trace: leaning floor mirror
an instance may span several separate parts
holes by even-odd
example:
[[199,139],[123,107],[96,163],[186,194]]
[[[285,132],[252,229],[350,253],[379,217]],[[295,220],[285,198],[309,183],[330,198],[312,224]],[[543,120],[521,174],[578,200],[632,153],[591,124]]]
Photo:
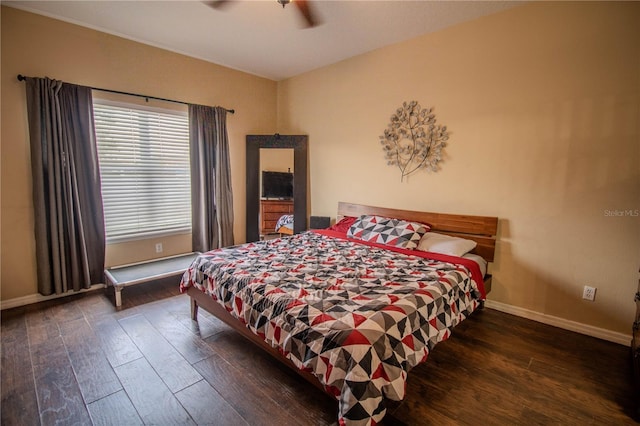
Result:
[[[246,242],[257,241],[264,235],[264,226],[272,226],[270,222],[266,225],[264,221],[260,219],[261,208],[269,204],[270,208],[283,209],[289,205],[293,207],[293,233],[298,233],[307,229],[307,165],[308,139],[307,135],[275,135],[247,135],[246,140]],[[293,150],[293,163],[291,189],[287,189],[287,174],[292,171],[283,171],[269,170],[274,173],[267,176],[272,185],[265,191],[260,159],[262,150],[269,149],[288,149]]]

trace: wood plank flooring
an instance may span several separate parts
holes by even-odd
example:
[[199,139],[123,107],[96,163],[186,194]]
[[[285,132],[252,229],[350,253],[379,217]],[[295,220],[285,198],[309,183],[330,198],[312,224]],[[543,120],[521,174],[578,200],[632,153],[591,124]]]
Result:
[[[179,295],[175,280],[126,288],[123,293],[123,309],[116,310],[107,291],[98,291],[2,312],[1,337],[1,425],[143,425],[336,425],[337,403],[290,371],[201,309],[198,323],[191,321],[188,296]],[[484,308],[456,328],[451,338],[435,347],[427,361],[410,372],[405,401],[390,408],[386,425],[539,425],[632,424],[636,405],[628,348]]]

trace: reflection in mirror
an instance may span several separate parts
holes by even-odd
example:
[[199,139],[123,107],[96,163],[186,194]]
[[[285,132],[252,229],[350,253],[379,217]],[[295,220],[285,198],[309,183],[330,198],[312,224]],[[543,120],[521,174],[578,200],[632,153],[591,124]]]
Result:
[[294,156],[294,150],[290,148],[262,148],[260,152],[259,182],[260,188],[260,212],[259,219],[260,239],[266,239],[283,235],[292,235],[294,222],[293,217],[294,211],[293,188]]
[[293,149],[294,165],[292,169],[294,176],[293,195],[293,213],[294,217],[293,232],[295,234],[305,231],[307,227],[307,169],[308,135],[281,135],[277,133],[273,135],[246,135],[246,242],[259,241],[261,228],[259,218],[261,197],[260,174],[260,160],[262,148],[272,149]]

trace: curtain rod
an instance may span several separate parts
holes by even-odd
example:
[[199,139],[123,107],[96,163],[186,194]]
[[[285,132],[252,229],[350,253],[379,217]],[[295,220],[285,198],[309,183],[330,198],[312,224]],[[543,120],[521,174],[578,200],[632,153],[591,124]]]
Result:
[[[143,95],[134,93],[127,92],[108,89],[99,88],[95,87],[89,87],[90,89],[100,91],[118,94],[133,96],[139,97],[147,99],[151,99],[181,104],[188,105],[190,104],[186,102],[169,99],[152,96]],[[28,77],[18,73],[17,79],[20,81],[25,81]],[[235,109],[225,109],[228,113],[235,114]]]

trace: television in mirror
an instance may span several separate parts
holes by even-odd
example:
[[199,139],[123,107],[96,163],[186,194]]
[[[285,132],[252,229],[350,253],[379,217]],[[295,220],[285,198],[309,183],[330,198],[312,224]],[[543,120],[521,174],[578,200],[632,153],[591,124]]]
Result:
[[286,172],[262,171],[262,198],[267,199],[293,199],[293,173]]

